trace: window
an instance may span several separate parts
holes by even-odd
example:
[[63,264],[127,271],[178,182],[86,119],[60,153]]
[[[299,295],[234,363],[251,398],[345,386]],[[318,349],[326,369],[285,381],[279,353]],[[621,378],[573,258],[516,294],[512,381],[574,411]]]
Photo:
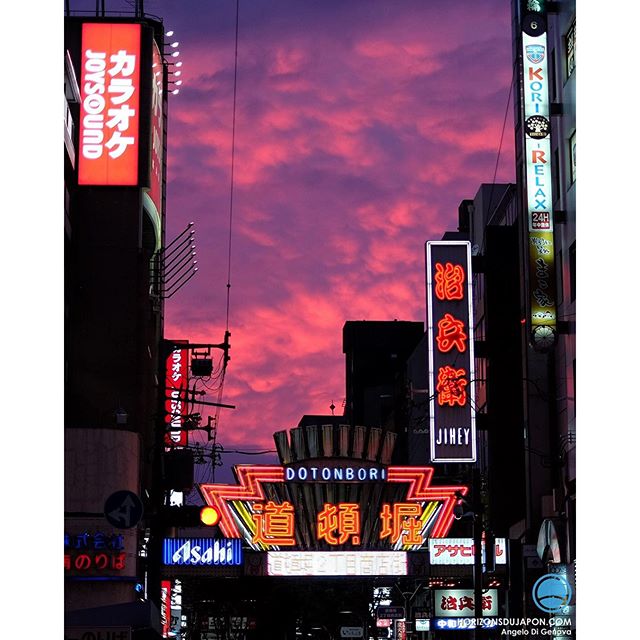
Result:
[[575,58],[575,18],[565,37],[566,62],[567,66],[567,78],[571,76],[575,68],[576,63]]
[[572,185],[576,179],[576,134],[575,132],[570,136],[569,143],[570,169],[570,175]]

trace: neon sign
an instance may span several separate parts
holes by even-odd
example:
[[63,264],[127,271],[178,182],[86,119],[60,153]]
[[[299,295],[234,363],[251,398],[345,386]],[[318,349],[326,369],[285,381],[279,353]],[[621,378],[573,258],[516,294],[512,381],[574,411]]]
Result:
[[160,612],[160,619],[162,631],[162,638],[168,638],[169,636],[171,619],[171,594],[172,584],[170,580],[161,580],[161,587]]
[[369,552],[365,551],[353,552],[281,552],[269,551],[267,555],[267,572],[269,576],[366,576],[389,575],[407,575],[407,554],[403,552],[387,551]]
[[170,565],[210,566],[221,565],[242,565],[242,548],[240,540],[204,538],[168,538],[163,540],[163,564]]
[[355,545],[360,544],[360,517],[359,504],[347,503],[342,503],[335,505],[325,503],[323,510],[318,513],[317,521],[318,539],[327,541],[330,545],[342,545],[348,540]]
[[[168,446],[176,446],[183,447],[187,445],[187,432],[183,427],[185,418],[187,414],[188,362],[188,349],[174,348],[166,359],[165,421],[167,430],[164,443]],[[184,345],[188,345],[188,341],[184,341]]]
[[492,629],[498,626],[498,618],[478,618],[478,619],[471,617],[461,617],[459,618],[433,618],[433,629],[438,631],[451,630],[457,630],[461,629],[472,630],[476,628],[476,624],[479,623],[480,628],[487,629]]
[[474,360],[472,331],[473,323],[470,266],[471,262],[470,243],[458,241],[441,241],[426,243],[428,329],[430,408],[431,462],[473,462],[476,458],[475,414],[473,409],[475,400],[474,385]]
[[319,464],[313,466],[305,465],[285,466],[285,479],[288,481],[332,481],[330,482],[343,481],[349,482],[358,481],[382,481],[386,480],[386,469],[381,467],[358,465],[336,465],[332,466]]
[[126,559],[127,555],[125,551],[124,536],[120,534],[106,534],[102,532],[91,533],[84,532],[76,535],[65,534],[64,541],[65,550],[64,557],[64,568],[66,572],[88,573],[94,575],[98,573],[118,573],[126,569]]
[[287,501],[277,504],[272,501],[268,501],[265,505],[258,503],[254,506],[253,520],[256,526],[255,532],[252,537],[252,543],[257,544],[287,546],[294,546],[296,542],[294,535],[294,509],[291,503]]
[[552,161],[551,147],[550,106],[547,63],[548,51],[544,14],[537,12],[524,16],[522,34],[524,138],[526,170],[526,198],[528,217],[528,233],[529,261],[528,265],[531,338],[534,348],[540,351],[546,351],[555,345],[557,315],[556,304],[553,224]]
[[[240,484],[204,484],[199,487],[205,501],[217,509],[221,517],[219,526],[223,535],[231,539],[244,539],[254,550],[273,550],[301,546],[300,537],[296,535],[299,518],[312,519],[312,529],[317,540],[332,547],[339,547],[346,544],[355,547],[362,547],[365,522],[377,532],[377,545],[398,550],[415,550],[423,547],[429,537],[438,538],[446,536],[453,522],[453,509],[459,498],[468,492],[465,486],[432,486],[433,467],[389,467],[385,469],[383,485],[406,484],[406,496],[402,502],[392,502],[380,498],[379,502],[325,501],[317,505],[315,513],[310,513],[308,508],[296,508],[295,493],[286,477],[286,467],[265,465],[239,465],[234,468]],[[302,481],[300,486],[308,485],[309,481]],[[268,495],[264,485],[269,487]]]
[[[474,544],[472,538],[443,538],[438,540],[430,539],[428,544],[429,550],[429,559],[431,565],[471,565],[474,561]],[[505,538],[495,538],[495,560],[496,564],[506,564],[506,542]],[[481,551],[483,564],[485,561],[485,542],[483,540]]]
[[83,23],[82,28],[82,54],[78,181],[79,185],[115,185],[130,186],[138,184],[138,170],[141,24],[132,23]]
[[[434,609],[435,616],[440,617],[462,617],[473,615],[475,610],[474,591],[462,589],[450,589],[446,590],[434,590],[434,597],[435,604]],[[483,616],[498,616],[498,596],[497,589],[487,589],[482,591],[481,607]]]

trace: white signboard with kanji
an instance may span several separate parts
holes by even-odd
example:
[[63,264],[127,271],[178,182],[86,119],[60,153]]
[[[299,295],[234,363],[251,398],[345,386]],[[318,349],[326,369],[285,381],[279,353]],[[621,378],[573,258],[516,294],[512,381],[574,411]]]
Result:
[[[472,565],[474,562],[474,544],[472,538],[434,538],[429,540],[429,556],[431,565]],[[506,538],[495,538],[495,561],[497,565],[506,565]],[[483,540],[482,547],[482,561],[485,562],[485,544]]]

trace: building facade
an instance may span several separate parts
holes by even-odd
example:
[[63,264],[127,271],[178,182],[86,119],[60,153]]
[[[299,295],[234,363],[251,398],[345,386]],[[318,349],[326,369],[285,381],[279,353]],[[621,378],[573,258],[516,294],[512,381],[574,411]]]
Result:
[[159,354],[163,328],[163,303],[160,264],[165,229],[166,67],[162,56],[164,31],[161,21],[141,17],[67,16],[64,24],[65,66],[64,192],[65,196],[65,430],[65,626],[98,630],[102,625],[129,627],[136,638],[159,637],[157,605],[143,600],[147,570],[143,554],[148,497],[155,481]]

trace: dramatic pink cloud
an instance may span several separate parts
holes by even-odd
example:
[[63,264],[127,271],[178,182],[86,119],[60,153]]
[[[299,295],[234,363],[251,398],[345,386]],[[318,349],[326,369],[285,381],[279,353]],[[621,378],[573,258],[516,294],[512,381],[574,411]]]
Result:
[[[474,196],[481,183],[493,181],[511,79],[510,4],[508,0],[439,2],[380,0],[301,2],[296,0],[240,0],[230,307],[231,355],[222,401],[238,408],[221,412],[218,437],[227,449],[273,448],[272,432],[295,426],[304,413],[328,413],[332,400],[341,414],[345,387],[342,328],[346,320],[424,320],[424,242],[456,227],[459,201]],[[170,97],[167,219],[169,239],[195,221],[199,274],[166,304],[166,336],[219,343],[225,331],[226,312],[235,29],[235,0],[200,3],[197,11],[180,2],[148,2],[145,10],[161,15],[180,41],[184,84],[180,95]],[[510,105],[496,181],[513,181],[513,132]]]

